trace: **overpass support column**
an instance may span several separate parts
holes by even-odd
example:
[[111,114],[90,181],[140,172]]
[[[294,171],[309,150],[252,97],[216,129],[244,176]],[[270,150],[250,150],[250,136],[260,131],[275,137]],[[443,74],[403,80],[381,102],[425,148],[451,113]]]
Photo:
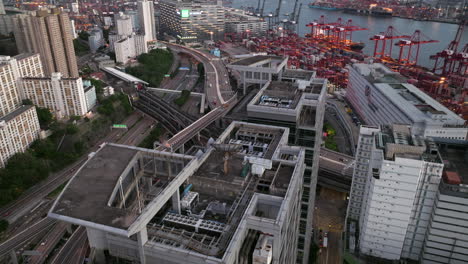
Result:
[[180,197],[179,190],[177,189],[172,196],[172,210],[176,212],[177,214],[181,214],[180,199]]
[[106,263],[106,259],[104,254],[104,250],[108,249],[107,239],[106,236],[105,232],[100,230],[87,227],[86,226],[86,230],[89,243],[90,247],[95,249],[94,250],[95,254],[94,259],[94,263],[100,264],[102,263]]
[[167,173],[169,178],[173,177],[172,176],[172,173],[171,162],[167,161]]
[[12,264],[18,264],[18,262],[15,250],[11,250],[10,253],[10,259]]
[[243,95],[246,95],[246,73],[244,70],[242,73],[242,79],[243,91]]
[[149,240],[148,239],[147,230],[146,225],[141,231],[137,233],[138,247],[140,259],[140,264],[146,264],[146,260],[144,248],[145,243]]

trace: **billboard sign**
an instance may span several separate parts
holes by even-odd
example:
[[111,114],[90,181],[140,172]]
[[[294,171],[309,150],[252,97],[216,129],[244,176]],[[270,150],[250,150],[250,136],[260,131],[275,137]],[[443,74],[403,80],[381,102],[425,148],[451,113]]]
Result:
[[181,12],[181,17],[184,18],[188,18],[190,15],[190,11],[187,9],[182,9]]

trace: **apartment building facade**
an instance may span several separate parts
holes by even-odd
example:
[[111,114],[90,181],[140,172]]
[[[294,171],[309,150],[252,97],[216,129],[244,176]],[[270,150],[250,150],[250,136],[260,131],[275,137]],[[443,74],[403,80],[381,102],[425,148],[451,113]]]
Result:
[[29,105],[27,106],[21,106],[6,115],[0,117],[0,167],[4,167],[10,157],[19,152],[24,152],[35,140],[39,138],[40,127],[35,107]]
[[143,0],[137,1],[138,15],[140,28],[142,32],[144,35],[145,44],[146,44],[151,41],[155,41],[156,39],[157,31],[156,33],[156,28],[154,10],[154,5],[153,1]]
[[21,88],[25,97],[31,100],[36,106],[43,107],[50,109],[55,116],[60,119],[76,115],[79,116],[85,115],[88,109],[82,79],[80,78],[63,78],[60,73],[52,73],[51,77],[45,77],[41,78],[33,77],[23,77],[21,83]]
[[21,53],[39,53],[43,65],[44,73],[49,76],[54,72],[61,72],[66,77],[79,77],[77,62],[73,44],[73,31],[70,20],[67,14],[57,7],[50,10],[42,9],[37,11],[35,15],[21,15],[17,16],[14,22],[14,32],[18,50]]
[[20,67],[24,71],[28,71],[37,72],[37,68],[32,65],[26,66],[27,61],[31,62],[35,59],[28,60],[18,57],[21,62],[21,67],[16,59],[8,56],[0,56],[0,167],[4,167],[8,159],[16,153],[23,152],[29,147],[31,143],[39,137],[40,129],[36,111],[33,106],[22,106],[22,93],[18,81],[20,77]]

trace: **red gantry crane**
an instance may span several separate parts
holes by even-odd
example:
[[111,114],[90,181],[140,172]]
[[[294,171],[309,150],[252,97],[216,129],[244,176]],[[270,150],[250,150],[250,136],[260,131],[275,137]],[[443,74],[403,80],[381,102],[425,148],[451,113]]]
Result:
[[[409,65],[413,65],[417,64],[421,44],[433,43],[440,42],[437,40],[432,40],[422,34],[420,30],[416,30],[410,39],[399,40],[395,45],[400,47],[400,50],[398,60],[399,63]],[[414,45],[416,49],[416,53],[414,56],[414,60],[412,55],[413,47]],[[406,52],[406,57],[405,55]]]
[[453,73],[455,66],[455,61],[458,61],[453,57],[457,57],[457,50],[462,36],[465,28],[465,25],[468,21],[463,19],[460,23],[454,39],[449,44],[448,48],[434,55],[430,56],[430,59],[435,60],[434,66],[431,72],[438,73],[445,75]]
[[353,25],[352,19],[349,19],[346,24],[347,25],[339,26],[335,27],[333,30],[335,34],[335,40],[336,44],[341,46],[342,45],[346,46],[351,44],[352,42],[352,33],[355,31],[359,31],[368,30],[368,29]]
[[[317,37],[322,34],[323,34],[323,27],[326,26],[333,26],[337,25],[337,23],[337,22],[327,23],[325,21],[325,16],[323,15],[321,15],[319,19],[308,24],[306,26],[311,28],[311,32],[309,36],[311,40],[315,39]],[[339,23],[341,23],[341,18],[338,19],[338,24]]]
[[[409,39],[412,37],[407,35],[402,35],[396,31],[396,30],[393,26],[389,26],[386,31],[385,33],[374,35],[374,36],[369,39],[375,41],[375,43],[373,57],[377,57],[380,56],[380,58],[392,57],[393,40],[396,39],[405,38]],[[381,47],[379,52],[379,50],[379,42],[382,42]],[[386,44],[389,42],[389,45]],[[387,48],[388,46],[388,50],[387,52]]]

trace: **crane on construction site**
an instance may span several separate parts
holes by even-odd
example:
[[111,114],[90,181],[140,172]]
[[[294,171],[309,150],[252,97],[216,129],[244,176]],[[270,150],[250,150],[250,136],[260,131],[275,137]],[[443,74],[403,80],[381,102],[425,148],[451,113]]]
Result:
[[464,18],[466,19],[462,19],[460,23],[454,39],[449,44],[448,48],[434,55],[430,56],[430,59],[435,60],[434,66],[431,72],[438,73],[443,75],[452,74],[456,66],[456,62],[461,60],[460,56],[463,57],[463,51],[461,52],[462,54],[458,54],[457,51],[462,36],[468,19]]
[[[407,39],[411,38],[411,36],[399,34],[393,26],[389,26],[386,31],[379,34],[375,35],[369,39],[375,41],[375,43],[373,57],[388,58],[392,56],[393,40],[396,39],[406,38]],[[381,47],[379,52],[379,43],[382,42]],[[389,45],[387,45],[387,42],[389,42]],[[388,50],[387,52],[387,48],[388,46]]]
[[[424,36],[420,30],[416,30],[413,34],[410,39],[406,39],[398,41],[395,45],[400,47],[400,50],[398,60],[399,63],[409,65],[413,65],[417,64],[421,44],[436,43],[440,41],[429,39],[425,36]],[[414,56],[414,60],[412,60],[413,50],[414,45],[416,49],[416,52]],[[406,52],[406,57],[405,55]]]

